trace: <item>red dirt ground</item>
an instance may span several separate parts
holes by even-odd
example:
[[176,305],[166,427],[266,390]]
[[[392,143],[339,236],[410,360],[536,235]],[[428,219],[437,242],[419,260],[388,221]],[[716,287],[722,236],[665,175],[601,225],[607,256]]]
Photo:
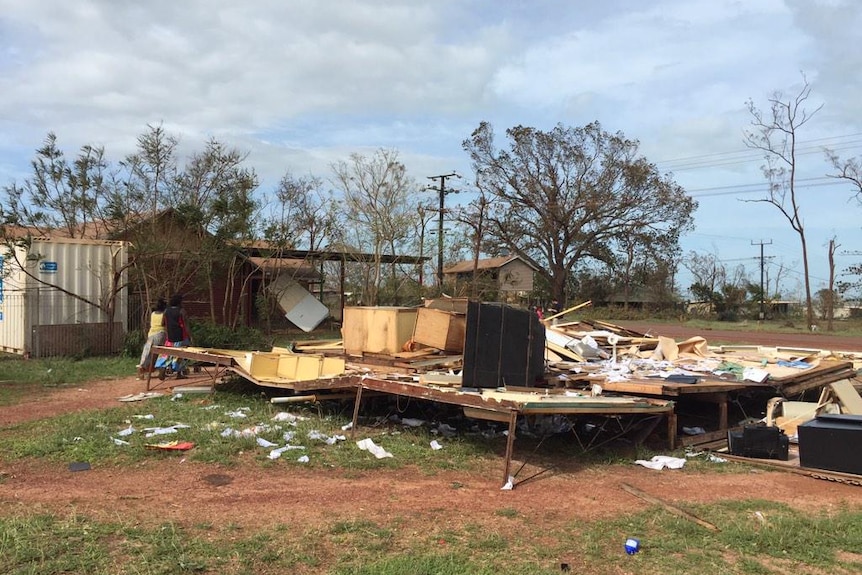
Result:
[[[228,469],[188,462],[180,455],[172,459],[153,460],[132,468],[70,472],[64,465],[42,461],[0,462],[0,505],[8,515],[27,509],[65,513],[71,508],[98,518],[134,520],[148,525],[173,520],[187,525],[232,523],[249,527],[298,522],[310,528],[336,520],[362,519],[376,521],[400,516],[405,522],[400,528],[423,532],[431,519],[439,526],[499,522],[498,510],[513,509],[536,525],[555,527],[641,509],[651,505],[623,491],[619,484],[627,483],[667,502],[681,504],[753,498],[782,502],[801,510],[833,510],[847,505],[862,506],[862,487],[829,482],[785,472],[756,470],[742,473],[689,473],[669,470],[655,471],[635,465],[597,465],[546,475],[505,492],[500,489],[503,472],[503,459],[481,472],[444,471],[429,475],[411,468],[345,473],[332,469],[261,468],[255,463]],[[145,390],[143,383],[131,377],[123,380],[96,381],[13,406],[0,407],[0,430],[15,423],[72,411],[116,406],[118,397]],[[824,338],[811,339],[782,341],[780,345],[823,347]],[[859,344],[848,340],[841,344],[860,349]],[[663,326],[659,332],[675,336]]]

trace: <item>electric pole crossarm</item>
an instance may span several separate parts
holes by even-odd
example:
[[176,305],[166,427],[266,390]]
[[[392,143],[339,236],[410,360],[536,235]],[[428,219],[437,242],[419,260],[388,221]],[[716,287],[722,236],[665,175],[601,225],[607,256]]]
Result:
[[446,179],[454,177],[460,178],[461,176],[454,172],[428,177],[431,180],[440,180],[438,191],[439,195],[438,232],[437,285],[441,292],[443,287],[443,254],[444,250],[443,225],[443,221],[445,206],[445,195],[448,193],[454,193],[456,190],[447,190],[445,185]]
[[764,275],[764,245],[771,245],[772,241],[765,242],[761,240],[755,243],[752,239],[751,245],[760,245],[760,305],[759,320],[765,320],[765,298]]

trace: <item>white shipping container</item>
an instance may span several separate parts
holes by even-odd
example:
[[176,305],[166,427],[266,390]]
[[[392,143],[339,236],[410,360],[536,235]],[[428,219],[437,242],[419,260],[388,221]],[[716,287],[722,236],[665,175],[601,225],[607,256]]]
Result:
[[[13,253],[0,254],[3,258],[0,289],[0,350],[9,352],[39,356],[113,351],[120,346],[127,326],[128,306],[128,290],[124,288],[127,276],[128,246],[127,242],[60,238],[39,238],[32,241],[29,247],[16,247]],[[113,292],[116,292],[113,317],[104,309]],[[109,339],[111,349],[103,349]],[[113,338],[106,337],[109,331],[113,333]]]

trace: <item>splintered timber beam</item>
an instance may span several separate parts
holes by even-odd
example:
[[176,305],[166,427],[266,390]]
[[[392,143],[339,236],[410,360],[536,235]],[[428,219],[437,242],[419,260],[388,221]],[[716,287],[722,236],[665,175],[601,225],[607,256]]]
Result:
[[621,488],[631,494],[653,504],[658,505],[664,508],[668,511],[674,514],[689,520],[711,531],[719,531],[718,527],[708,522],[703,520],[688,512],[671,504],[654,497],[632,486],[625,483],[620,483]]

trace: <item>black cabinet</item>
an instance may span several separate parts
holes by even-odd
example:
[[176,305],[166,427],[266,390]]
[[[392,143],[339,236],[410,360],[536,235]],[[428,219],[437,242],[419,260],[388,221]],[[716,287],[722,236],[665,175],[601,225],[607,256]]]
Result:
[[804,467],[828,470],[862,475],[862,416],[846,414],[823,414],[797,427],[799,445],[800,465]]
[[467,309],[465,341],[462,381],[462,388],[495,388],[507,386],[534,386],[537,381],[544,381],[545,366],[544,362],[545,338],[544,326],[534,312],[494,303],[469,302]]

